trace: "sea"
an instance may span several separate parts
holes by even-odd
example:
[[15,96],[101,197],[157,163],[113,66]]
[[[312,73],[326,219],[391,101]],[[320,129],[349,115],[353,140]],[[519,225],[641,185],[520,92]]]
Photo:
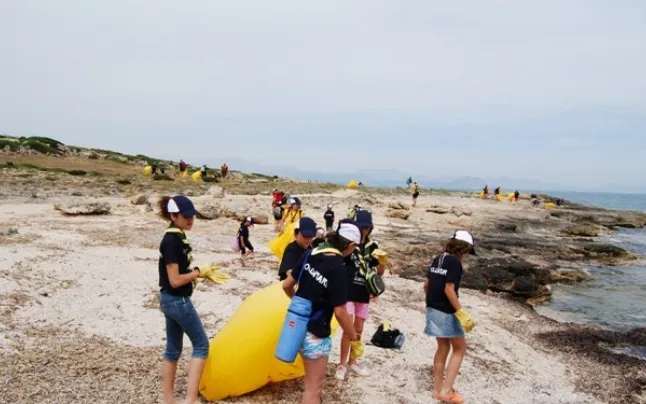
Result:
[[[641,263],[616,267],[590,266],[584,268],[594,276],[594,280],[574,285],[553,285],[553,296],[550,302],[538,308],[540,314],[559,321],[594,325],[611,330],[624,331],[639,327],[646,327],[646,260],[641,260]],[[573,202],[610,209],[646,212],[646,194],[581,193],[577,192],[553,192],[547,194]],[[620,246],[642,258],[646,259],[646,229],[618,229],[614,234],[603,237],[602,241]],[[630,346],[615,348],[619,351],[646,361],[646,346]]]

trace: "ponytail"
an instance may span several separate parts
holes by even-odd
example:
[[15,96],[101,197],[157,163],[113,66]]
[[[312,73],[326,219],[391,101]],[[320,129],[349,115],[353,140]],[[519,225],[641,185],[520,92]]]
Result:
[[159,214],[160,217],[168,221],[172,221],[171,215],[168,211],[168,204],[172,197],[168,196],[162,196],[159,200],[158,202]]

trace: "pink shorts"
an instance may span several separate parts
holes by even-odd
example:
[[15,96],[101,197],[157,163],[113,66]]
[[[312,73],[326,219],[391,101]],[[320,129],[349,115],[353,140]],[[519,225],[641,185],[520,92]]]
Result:
[[365,320],[368,315],[369,303],[362,303],[347,301],[346,308],[349,314],[361,318]]

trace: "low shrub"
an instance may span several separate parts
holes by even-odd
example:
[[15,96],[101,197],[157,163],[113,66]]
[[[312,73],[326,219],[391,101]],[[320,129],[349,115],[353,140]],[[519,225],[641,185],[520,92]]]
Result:
[[158,174],[157,174],[152,177],[154,181],[173,181],[173,178],[165,174],[164,175]]
[[83,170],[71,170],[67,172],[69,173],[68,174],[75,176],[83,176],[87,175],[87,172]]
[[116,182],[121,185],[130,185],[131,183],[132,182],[126,179],[121,179],[123,180],[117,180]]
[[215,182],[219,182],[219,178],[215,177],[206,177],[201,179],[203,180],[201,181],[211,183]]

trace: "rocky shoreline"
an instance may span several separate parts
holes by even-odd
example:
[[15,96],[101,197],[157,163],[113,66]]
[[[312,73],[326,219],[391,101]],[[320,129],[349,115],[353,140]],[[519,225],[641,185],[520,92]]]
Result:
[[[413,208],[405,191],[367,189],[360,191],[317,189],[315,184],[263,181],[248,183],[242,178],[220,185],[187,182],[164,184],[144,178],[82,178],[62,174],[56,181],[46,180],[52,173],[31,171],[11,170],[12,181],[1,183],[4,202],[13,206],[1,222],[3,227],[16,227],[20,233],[0,240],[9,252],[17,245],[33,249],[34,257],[52,248],[74,261],[80,260],[79,270],[101,259],[104,246],[136,248],[139,253],[156,250],[158,220],[154,217],[156,196],[181,189],[192,196],[202,214],[195,240],[196,247],[230,263],[223,264],[235,275],[255,279],[250,290],[236,284],[221,299],[232,299],[225,312],[214,312],[218,325],[210,328],[214,333],[235,308],[235,302],[265,282],[274,281],[275,258],[261,249],[256,259],[257,272],[237,267],[231,253],[222,250],[241,217],[255,216],[259,224],[252,236],[263,247],[275,234],[269,224],[269,192],[274,186],[299,190],[305,213],[319,220],[327,204],[333,203],[339,219],[357,202],[375,213],[375,238],[390,255],[392,264],[385,313],[375,315],[373,322],[396,318],[407,330],[411,352],[405,366],[415,369],[425,363],[427,340],[415,330],[421,329],[419,284],[432,257],[440,251],[447,237],[457,228],[467,228],[475,234],[479,255],[467,264],[463,283],[465,302],[481,324],[475,336],[471,369],[465,368],[467,391],[487,385],[480,373],[504,379],[517,371],[518,389],[533,389],[536,371],[546,378],[555,359],[568,370],[562,377],[573,380],[577,392],[571,392],[567,386],[559,386],[566,394],[593,395],[598,400],[568,401],[555,392],[553,398],[540,402],[645,403],[646,372],[644,362],[607,348],[624,344],[646,345],[645,329],[621,333],[552,321],[537,314],[532,308],[550,299],[552,284],[590,280],[585,265],[622,265],[639,259],[622,248],[600,241],[600,236],[611,234],[616,227],[641,228],[646,225],[646,214],[605,210],[568,203],[555,210],[531,207],[527,198],[516,204],[481,200],[473,193],[425,192]],[[31,315],[39,315],[38,307],[29,302],[55,298],[59,292],[32,295],[30,288],[14,291],[6,303],[14,307],[6,315],[5,324],[40,344],[47,344],[44,334],[30,335]],[[134,350],[129,355],[144,355],[137,384],[145,387],[156,374],[149,369],[154,365],[150,349]],[[131,234],[106,234],[104,226],[124,218],[140,227]],[[290,393],[298,386],[286,384],[291,390],[287,394],[282,387],[272,387],[249,398],[266,397],[271,401]],[[83,330],[96,319],[92,312],[85,321],[61,318],[56,327],[66,326],[71,321]],[[402,391],[403,402],[415,402],[426,395],[427,386],[412,392]],[[67,247],[63,237],[78,237],[88,258]],[[491,358],[495,344],[505,344],[499,338],[512,339],[516,342],[505,347],[510,353],[496,352],[507,359]],[[21,263],[3,269],[2,276],[19,279],[25,267]],[[543,358],[547,361],[535,369],[526,369],[519,365],[529,358]],[[17,374],[28,371],[18,357],[8,357]],[[389,367],[391,361],[374,352],[376,364]],[[482,403],[504,402],[492,391]],[[374,399],[384,398],[396,387],[388,385]],[[356,390],[368,395],[372,389],[357,381]],[[140,334],[136,342],[147,339],[147,327],[133,331]],[[104,282],[94,269],[83,276],[98,277],[91,282]],[[97,334],[101,339],[111,335],[109,327]],[[111,347],[109,351],[121,356],[122,348]],[[134,300],[129,311],[144,304]],[[29,376],[35,378],[38,371],[29,367]],[[95,283],[86,283],[87,291],[96,289]],[[13,313],[26,311],[33,314],[18,317]],[[81,311],[99,302],[87,301]],[[535,392],[535,397],[548,397],[548,393]],[[64,283],[65,290],[81,286]],[[54,386],[57,375],[47,374]],[[123,316],[143,316],[145,312],[132,313]],[[142,265],[135,257],[130,266]],[[226,300],[213,300],[214,307]],[[66,274],[61,272],[61,282],[65,282]],[[19,181],[32,181],[27,187]],[[337,402],[335,392],[330,402]]]

